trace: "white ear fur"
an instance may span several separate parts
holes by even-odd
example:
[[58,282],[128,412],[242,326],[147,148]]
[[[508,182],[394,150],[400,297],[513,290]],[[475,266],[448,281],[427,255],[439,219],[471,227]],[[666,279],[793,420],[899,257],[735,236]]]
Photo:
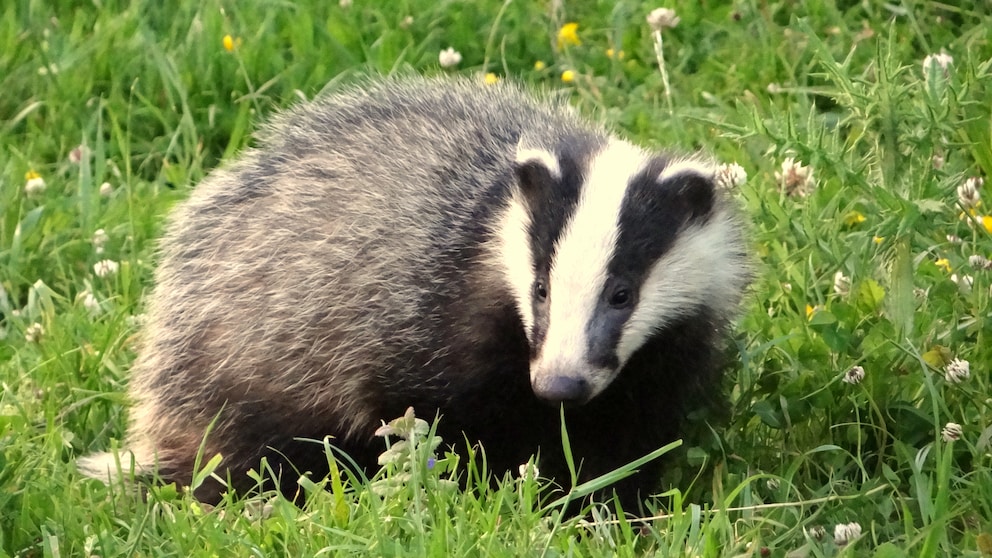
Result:
[[515,161],[518,166],[522,166],[528,164],[538,164],[546,168],[553,179],[557,180],[561,178],[561,170],[557,159],[554,154],[546,150],[540,149],[526,148],[518,147],[518,149]]
[[689,159],[674,161],[664,168],[664,169],[657,178],[657,182],[661,183],[675,176],[682,174],[695,174],[711,180],[714,176],[716,171],[716,167],[704,161]]

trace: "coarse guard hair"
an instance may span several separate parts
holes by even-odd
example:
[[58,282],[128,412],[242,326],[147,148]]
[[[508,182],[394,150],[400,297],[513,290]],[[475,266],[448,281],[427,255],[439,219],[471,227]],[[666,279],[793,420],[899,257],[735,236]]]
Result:
[[[422,417],[440,416],[439,433],[449,442],[481,443],[491,470],[501,474],[539,453],[541,473],[563,482],[569,479],[560,434],[561,405],[581,480],[600,476],[679,437],[682,417],[702,404],[718,386],[720,341],[748,278],[741,224],[715,184],[714,167],[703,159],[650,153],[577,116],[562,103],[536,99],[510,83],[490,85],[457,79],[374,78],[291,109],[266,128],[259,146],[209,176],[171,216],[147,309],[147,321],[129,387],[133,405],[125,455],[99,454],[80,460],[81,470],[104,478],[119,463],[188,486],[198,456],[223,455],[220,472],[234,486],[206,483],[195,496],[213,502],[226,490],[254,487],[247,474],[264,457],[281,476],[280,489],[292,497],[300,473],[327,474],[328,464],[319,440],[328,436],[362,468],[373,469],[383,445],[372,435],[378,426],[412,406]],[[613,487],[623,499],[645,497],[660,481],[657,463]]]

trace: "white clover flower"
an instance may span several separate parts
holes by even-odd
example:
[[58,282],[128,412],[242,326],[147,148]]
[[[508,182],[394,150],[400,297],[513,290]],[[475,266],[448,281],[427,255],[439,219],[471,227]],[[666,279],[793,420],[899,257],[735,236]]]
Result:
[[784,193],[790,196],[806,197],[810,192],[813,185],[813,169],[796,160],[792,157],[788,157],[783,161],[780,171],[775,172],[775,178],[778,182]]
[[924,78],[929,79],[930,75],[939,69],[942,76],[946,78],[949,74],[949,67],[953,62],[953,57],[943,52],[942,53],[929,55],[924,58],[922,64]]
[[834,293],[841,296],[845,296],[849,294],[851,285],[851,279],[840,270],[838,270],[833,277],[833,289]]
[[859,523],[855,522],[845,524],[836,524],[834,530],[834,543],[840,546],[845,545],[862,535],[862,528]]
[[992,269],[992,261],[985,257],[981,255],[975,255],[969,256],[969,264],[973,267],[977,269],[983,269],[985,270]]
[[743,185],[747,179],[747,174],[744,168],[735,162],[734,163],[724,164],[720,165],[716,170],[714,178],[717,186],[729,190]]
[[818,541],[823,539],[826,535],[826,530],[823,526],[817,525],[809,528],[804,528],[807,535],[811,538]]
[[93,293],[88,290],[85,290],[77,296],[77,300],[82,300],[83,307],[92,315],[98,314],[100,310],[100,305],[99,300],[95,297]]
[[339,6],[344,9],[347,9],[351,7],[353,3],[353,0],[339,0]]
[[945,377],[946,382],[955,384],[960,383],[966,380],[970,377],[970,365],[969,361],[957,358],[954,358],[945,368],[944,378]]
[[962,240],[959,236],[952,234],[947,234],[946,237],[947,241],[952,244],[956,244],[959,245],[963,243],[963,238]]
[[25,331],[25,340],[30,343],[37,342],[44,335],[45,331],[44,327],[39,323],[35,322],[28,326]]
[[113,260],[105,259],[94,264],[94,271],[97,276],[103,278],[109,277],[117,273],[119,269],[119,263]]
[[667,8],[658,8],[651,11],[646,18],[648,24],[652,30],[661,32],[664,28],[673,28],[677,26],[680,20],[675,11]]
[[974,208],[981,202],[980,190],[984,183],[983,177],[970,177],[957,188],[957,193],[960,204],[966,208]]
[[95,253],[102,254],[104,250],[104,246],[109,239],[109,237],[103,228],[95,230],[91,241],[94,247]]
[[518,472],[521,479],[536,479],[540,476],[540,472],[536,464],[530,462],[521,464],[518,468]]
[[974,282],[974,278],[970,275],[962,275],[952,274],[950,277],[951,281],[955,283],[963,292],[967,293],[971,292]]
[[441,51],[439,55],[439,61],[442,68],[449,68],[455,66],[460,63],[462,59],[462,55],[452,47],[448,47],[447,49]]
[[76,147],[70,151],[69,158],[69,162],[72,164],[80,164],[84,158],[88,158],[89,154],[89,149],[85,144],[81,144]]
[[400,22],[399,27],[402,29],[407,29],[413,25],[414,19],[412,15],[408,15]]
[[100,196],[105,198],[111,196],[113,192],[113,188],[109,182],[103,182],[99,188],[99,192]]
[[39,174],[33,171],[29,171],[25,176],[25,181],[24,191],[28,196],[43,193],[46,187],[46,182]]
[[960,439],[963,433],[962,425],[952,422],[948,422],[941,431],[941,436],[944,442],[952,442]]
[[859,384],[864,379],[865,375],[865,369],[861,366],[854,366],[846,372],[842,380],[844,382],[853,385]]

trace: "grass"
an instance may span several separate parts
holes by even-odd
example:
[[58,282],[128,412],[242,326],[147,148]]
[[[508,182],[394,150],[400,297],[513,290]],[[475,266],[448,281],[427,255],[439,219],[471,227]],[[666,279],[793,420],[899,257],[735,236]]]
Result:
[[[0,8],[0,478],[0,556],[421,555],[992,556],[992,337],[991,272],[972,256],[992,257],[992,196],[982,187],[978,207],[962,205],[956,190],[968,177],[992,177],[992,20],[985,2],[853,1],[682,3],[678,27],[663,31],[672,107],[666,99],[643,4],[634,1],[565,3],[550,13],[544,3],[411,0],[353,2],[198,2],[10,0]],[[748,218],[757,272],[735,330],[736,363],[726,373],[733,413],[725,426],[701,423],[666,472],[666,492],[654,501],[658,518],[629,522],[606,507],[591,508],[583,521],[562,519],[546,481],[509,477],[497,489],[476,481],[465,491],[446,489],[452,476],[485,477],[482,462],[457,464],[418,433],[411,453],[367,482],[341,473],[319,484],[304,483],[304,509],[270,493],[206,508],[172,486],[153,487],[145,498],[79,477],[72,461],[82,454],[111,447],[124,435],[126,377],[163,217],[207,172],[251,143],[251,133],[265,116],[354,74],[399,72],[485,74],[568,92],[577,108],[647,145],[703,151],[744,166],[750,179],[734,193]],[[813,170],[808,196],[788,196],[776,176],[788,156]],[[456,69],[440,70],[437,53],[451,45],[464,56]],[[944,375],[953,358],[970,362],[970,377],[954,383]],[[834,541],[835,525],[859,524],[861,534],[845,545]],[[923,57],[944,51],[954,58],[949,67],[924,70]],[[580,43],[557,44],[558,28],[576,21]],[[105,258],[120,264],[116,273],[100,278],[93,267]],[[28,172],[44,179],[44,191],[26,192]],[[944,441],[946,423],[961,425],[960,439]],[[865,370],[860,383],[843,381],[855,365]]]

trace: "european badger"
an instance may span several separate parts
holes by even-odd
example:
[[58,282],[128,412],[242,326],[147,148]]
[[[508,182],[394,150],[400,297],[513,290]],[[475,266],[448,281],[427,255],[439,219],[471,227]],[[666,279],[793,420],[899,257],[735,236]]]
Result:
[[[236,490],[255,485],[245,474],[265,456],[282,474],[282,491],[293,496],[298,472],[327,473],[321,446],[300,440],[328,436],[361,466],[373,469],[383,444],[372,432],[411,405],[422,418],[440,415],[439,432],[450,443],[481,442],[491,471],[512,470],[540,450],[541,473],[568,482],[560,438],[560,404],[564,404],[573,453],[584,480],[599,476],[679,437],[681,417],[719,384],[715,359],[720,334],[746,283],[741,227],[714,186],[714,168],[700,160],[651,154],[577,117],[561,103],[538,102],[512,85],[410,78],[375,80],[294,108],[270,125],[260,146],[206,179],[174,213],[163,242],[144,338],[130,385],[133,406],[128,442],[139,471],[157,470],[163,479],[188,485],[201,442],[207,458],[219,452]],[[629,501],[648,494],[661,477],[656,463],[614,488]],[[114,458],[105,454],[84,459],[82,469],[106,477]],[[205,501],[218,500],[222,487],[204,485],[196,495]]]

